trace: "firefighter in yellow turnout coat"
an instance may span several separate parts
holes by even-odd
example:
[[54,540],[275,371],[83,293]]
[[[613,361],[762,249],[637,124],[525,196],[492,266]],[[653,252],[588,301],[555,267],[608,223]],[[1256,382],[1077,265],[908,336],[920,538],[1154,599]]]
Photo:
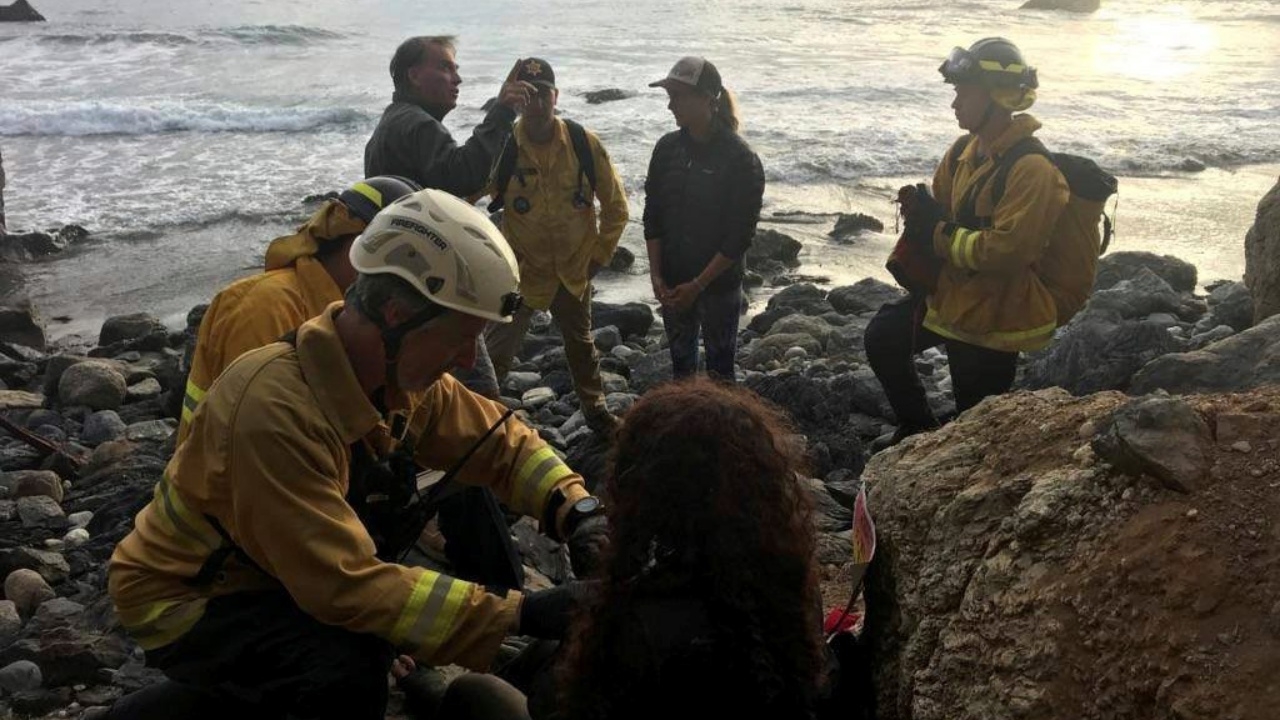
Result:
[[931,196],[923,185],[917,186],[915,210],[907,215],[907,235],[943,262],[935,287],[883,306],[868,326],[865,337],[868,361],[881,383],[900,423],[894,432],[877,439],[872,449],[880,450],[937,424],[913,364],[913,356],[927,347],[946,345],[957,411],[962,413],[985,397],[1006,392],[1015,378],[1018,353],[1047,346],[1058,323],[1054,299],[1035,271],[1070,195],[1066,180],[1053,163],[1041,155],[1025,155],[1012,166],[1003,195],[994,202],[989,181],[1003,153],[1041,127],[1038,121],[1023,112],[1033,104],[1038,83],[1035,70],[1026,64],[1019,49],[1004,38],[987,38],[966,49],[956,48],[939,69],[945,81],[955,86],[954,112],[959,126],[970,133],[953,168],[949,152],[934,176]]
[[359,274],[345,304],[335,303],[300,328],[292,342],[277,342],[240,357],[217,379],[191,419],[191,429],[129,534],[110,560],[109,590],[122,623],[171,680],[122,700],[108,718],[144,717],[147,702],[183,717],[183,707],[266,716],[381,718],[385,712],[387,672],[395,649],[431,664],[455,663],[484,670],[509,632],[554,636],[563,631],[564,589],[496,594],[477,584],[378,559],[373,538],[346,498],[354,453],[383,457],[407,442],[418,465],[448,468],[475,447],[455,479],[470,485],[487,484],[514,510],[542,520],[545,533],[568,542],[575,569],[594,561],[607,535],[600,504],[542,440],[498,405],[463,388],[445,371],[474,361],[475,341],[488,321],[506,322],[520,304],[515,258],[495,227],[477,210],[442,191],[424,190],[404,198],[379,214],[351,249],[351,262]]

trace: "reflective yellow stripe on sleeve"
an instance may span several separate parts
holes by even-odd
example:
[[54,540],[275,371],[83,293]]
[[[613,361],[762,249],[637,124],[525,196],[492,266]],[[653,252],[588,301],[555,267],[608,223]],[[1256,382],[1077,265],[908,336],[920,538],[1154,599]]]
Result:
[[131,609],[118,609],[117,614],[122,625],[144,650],[151,650],[169,644],[187,632],[202,617],[205,606],[204,598],[180,601],[161,601]]
[[189,509],[172,486],[166,472],[155,486],[153,501],[154,513],[169,536],[182,543],[189,549],[202,552],[211,552],[220,546],[221,540],[211,526],[198,514]]
[[982,231],[963,228],[957,228],[953,236],[950,251],[952,264],[958,267],[977,270],[975,256],[976,245],[981,236]]
[[462,607],[471,591],[473,585],[429,570],[424,570],[418,579],[392,631],[391,640],[398,647],[406,648],[412,653],[430,655],[435,653],[447,640],[457,621]]
[[550,446],[545,446],[529,456],[520,467],[515,478],[516,488],[514,495],[518,499],[520,508],[540,511],[542,501],[559,481],[573,473],[554,452]]
[[202,402],[206,394],[206,390],[201,388],[189,379],[186,385],[181,418],[183,422],[190,422],[193,414],[200,402]]

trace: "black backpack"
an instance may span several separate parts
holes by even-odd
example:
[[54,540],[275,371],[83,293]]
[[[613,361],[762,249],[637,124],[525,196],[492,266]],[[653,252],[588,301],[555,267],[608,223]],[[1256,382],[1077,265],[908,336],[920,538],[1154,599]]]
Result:
[[[1069,187],[1070,198],[1048,240],[1046,250],[1035,271],[1053,296],[1058,309],[1058,325],[1062,326],[1083,307],[1092,288],[1098,257],[1106,251],[1112,235],[1113,224],[1105,212],[1106,201],[1119,190],[1117,179],[1099,167],[1093,160],[1075,155],[1051,152],[1036,137],[1028,137],[1011,146],[1000,158],[986,182],[974,182],[960,204],[956,221],[963,226],[982,229],[992,227],[992,218],[976,216],[977,197],[982,188],[990,184],[992,207],[997,206],[1005,191],[1009,172],[1018,160],[1028,155],[1042,155],[1051,161],[1063,175]],[[961,157],[973,136],[965,135],[954,143],[947,156],[949,172],[953,179]]]
[[[590,197],[582,192],[584,180],[594,196],[597,186],[597,173],[588,138],[585,129],[575,121],[563,118],[579,166],[578,185],[575,195],[575,202],[590,203]],[[490,214],[504,208],[506,188],[514,175],[523,183],[523,179],[516,171],[518,148],[514,131],[507,139],[491,173],[491,181],[494,192],[493,198],[488,207]]]

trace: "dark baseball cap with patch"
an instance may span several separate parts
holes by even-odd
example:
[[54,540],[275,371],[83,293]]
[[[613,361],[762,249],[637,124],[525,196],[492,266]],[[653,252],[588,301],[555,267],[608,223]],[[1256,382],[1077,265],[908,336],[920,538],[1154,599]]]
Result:
[[521,60],[517,76],[517,80],[528,82],[532,84],[555,89],[555,73],[549,62],[540,58],[531,57]]
[[666,88],[674,84],[678,84],[693,87],[712,96],[718,96],[723,87],[721,77],[716,67],[709,61],[704,58],[693,56],[687,56],[680,59],[672,68],[667,77],[649,84],[650,87],[661,87]]

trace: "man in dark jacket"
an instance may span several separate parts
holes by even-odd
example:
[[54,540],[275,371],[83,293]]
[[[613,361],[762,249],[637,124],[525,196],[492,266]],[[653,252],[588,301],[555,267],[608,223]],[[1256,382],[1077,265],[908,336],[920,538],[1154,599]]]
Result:
[[484,189],[493,162],[511,132],[514,120],[536,90],[529,83],[516,80],[519,60],[500,89],[496,102],[463,146],[458,146],[441,122],[456,105],[462,80],[455,57],[454,38],[446,36],[409,38],[398,47],[391,61],[390,70],[395,88],[391,104],[387,107],[366,146],[364,165],[367,175],[395,175],[410,178],[425,188],[438,188],[459,196],[473,195]]

